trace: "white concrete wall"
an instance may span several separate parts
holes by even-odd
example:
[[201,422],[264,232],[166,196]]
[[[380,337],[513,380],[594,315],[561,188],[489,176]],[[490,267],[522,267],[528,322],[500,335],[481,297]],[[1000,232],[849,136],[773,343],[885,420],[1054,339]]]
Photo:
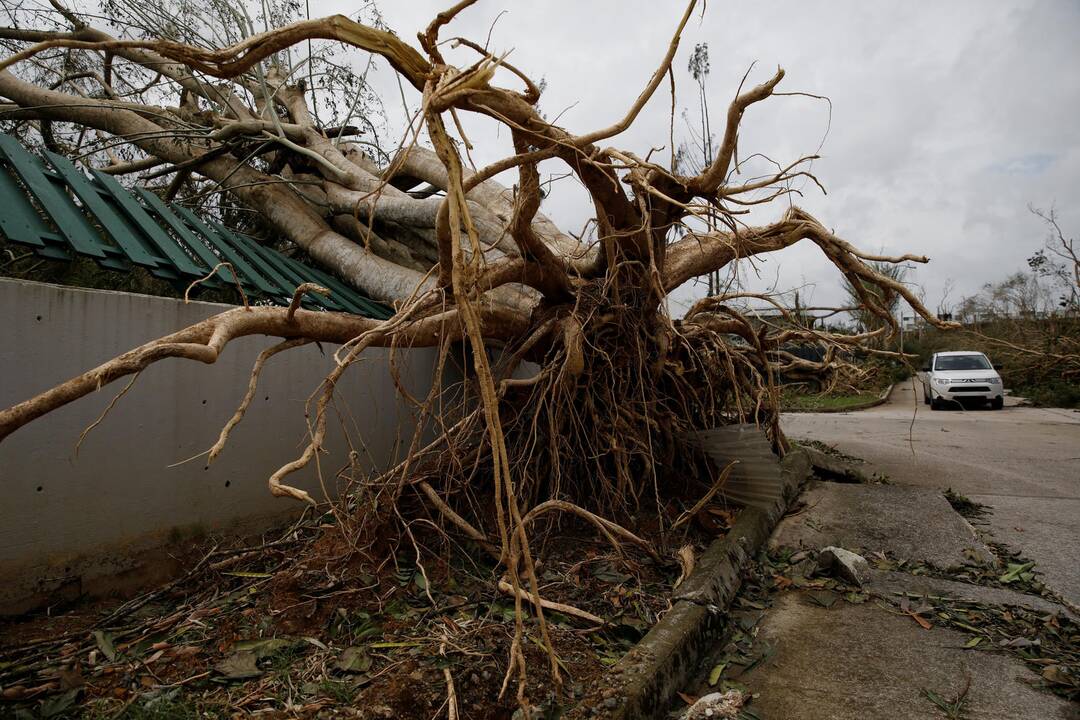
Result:
[[[32,594],[41,602],[58,593],[79,594],[115,574],[147,574],[147,551],[176,536],[201,532],[251,532],[300,509],[300,502],[270,497],[265,481],[277,467],[297,456],[305,440],[304,404],[333,365],[331,345],[322,353],[313,345],[278,354],[264,368],[255,400],[220,458],[207,470],[201,458],[174,465],[209,448],[243,396],[256,354],[276,340],[262,337],[234,340],[214,366],[173,358],[148,367],[105,420],[86,437],[77,458],[73,449],[81,431],[94,421],[127,380],[122,380],[28,425],[0,443],[0,611],[19,609]],[[135,346],[225,310],[225,306],[122,293],[69,288],[0,278],[0,407],[8,407]],[[339,417],[333,417],[320,467],[328,487],[334,487],[336,471],[347,462],[348,445],[341,423],[349,427],[349,439],[371,464],[384,467],[410,439],[414,418],[397,396],[388,372],[388,350],[374,349],[347,372],[337,391]],[[403,379],[415,395],[424,396],[430,387],[435,351],[414,350],[399,354]],[[319,498],[324,497],[313,465],[288,480]]]

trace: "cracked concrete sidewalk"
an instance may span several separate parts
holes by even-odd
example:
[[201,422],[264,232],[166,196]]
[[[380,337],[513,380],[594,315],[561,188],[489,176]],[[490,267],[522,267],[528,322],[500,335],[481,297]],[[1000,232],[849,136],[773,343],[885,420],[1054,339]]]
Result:
[[[934,720],[951,717],[928,698],[927,691],[946,699],[955,697],[969,683],[963,713],[955,716],[967,720],[1041,719],[1080,720],[1080,704],[1071,703],[1040,686],[1042,678],[1022,660],[998,648],[965,648],[972,635],[933,623],[929,631],[896,607],[902,597],[934,596],[1003,607],[1020,606],[1043,615],[1057,614],[1075,619],[1074,610],[1034,595],[901,571],[873,570],[867,588],[872,600],[857,605],[840,600],[826,607],[796,587],[773,595],[773,605],[758,615],[752,652],[764,660],[732,678],[756,694],[747,709],[762,720],[816,720],[924,718]],[[1054,539],[1075,562],[1076,519],[1066,512],[1072,500],[1046,511],[1037,537],[1029,517],[1025,535],[1013,527],[1013,510],[1006,487],[981,479],[975,487],[969,456],[964,459],[968,476],[922,461],[917,470],[897,463],[909,461],[891,448],[877,453],[864,442],[847,444],[828,437],[840,450],[867,459],[863,473],[886,472],[897,485],[816,482],[803,493],[804,506],[781,522],[770,540],[771,547],[803,547],[815,551],[832,544],[858,552],[871,560],[884,556],[945,569],[992,559],[992,550],[984,540],[1002,541],[1038,561],[1044,556],[1023,546],[1023,539],[1038,539],[1037,552]],[[983,502],[994,501],[993,513],[1004,499],[1003,517],[992,517],[977,531],[947,503],[942,490],[956,486]],[[1047,468],[1050,482],[1059,483],[1059,461],[1032,447],[1029,458],[1016,456],[1024,451],[1013,448],[1008,468],[1024,466],[1031,484],[1040,472],[1040,462],[1058,463]],[[1069,601],[1075,597],[1075,574],[1051,552],[1044,581]],[[878,412],[890,431],[913,399],[902,393]],[[685,692],[691,696],[713,691],[706,680],[715,662],[708,660]],[[845,421],[874,434],[873,410]],[[1031,415],[1033,428],[1013,427],[1019,442],[1028,430],[1046,432],[1043,415]],[[797,425],[801,430],[820,427],[811,416],[799,415]],[[955,414],[957,422],[966,426],[979,419]],[[953,433],[941,433],[952,442],[961,438],[955,427]],[[815,436],[788,428],[789,437]],[[1080,431],[1069,417],[1065,432]],[[1026,416],[1016,414],[1013,425],[1022,426]],[[988,472],[991,478],[1001,476],[1001,466]],[[887,442],[902,444],[899,434]],[[1065,493],[1075,496],[1071,483]]]
[[[1027,607],[1041,613],[1064,613],[1068,610],[1044,598],[1009,590],[896,571],[873,570],[866,590],[879,601],[853,605],[841,600],[826,608],[799,590],[781,592],[757,624],[754,653],[769,653],[767,659],[734,679],[756,694],[749,708],[762,720],[867,720],[909,718],[936,720],[948,717],[927,698],[926,689],[948,699],[958,694],[970,678],[964,720],[1044,719],[1078,720],[1078,707],[1037,686],[1041,678],[1020,660],[1001,652],[965,649],[969,635],[935,624],[929,631],[887,604],[905,593],[946,597],[986,604]],[[991,550],[977,538],[971,526],[948,505],[941,493],[925,489],[818,482],[805,493],[806,509],[782,521],[769,541],[774,548],[841,546],[873,558],[876,553],[948,568],[970,562],[973,554],[989,559]],[[689,694],[704,695],[711,662],[706,664]]]

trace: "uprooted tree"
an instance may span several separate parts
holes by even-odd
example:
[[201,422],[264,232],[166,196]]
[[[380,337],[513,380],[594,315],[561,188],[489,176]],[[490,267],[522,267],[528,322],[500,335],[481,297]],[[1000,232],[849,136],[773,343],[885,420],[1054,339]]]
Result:
[[[749,226],[740,220],[747,208],[790,199],[793,179],[810,176],[806,156],[753,180],[739,180],[739,128],[749,107],[772,96],[785,73],[736,94],[714,156],[693,176],[609,142],[630,126],[665,82],[695,2],[689,2],[660,61],[634,104],[608,127],[578,134],[547,121],[537,109],[541,89],[514,65],[470,40],[455,37],[453,45],[475,52],[475,63],[458,68],[445,61],[443,30],[472,3],[467,0],[436,16],[413,46],[385,29],[341,16],[292,22],[258,34],[240,10],[218,44],[184,35],[193,18],[125,23],[116,38],[55,3],[54,24],[0,29],[11,55],[0,62],[0,117],[53,144],[68,136],[81,157],[132,183],[170,175],[169,198],[198,182],[255,216],[266,229],[367,294],[395,306],[388,321],[297,308],[302,287],[290,308],[238,307],[140,347],[0,413],[0,439],[51,411],[170,356],[213,363],[233,338],[259,334],[282,339],[259,356],[248,395],[208,457],[213,461],[250,400],[259,369],[275,354],[312,341],[339,343],[336,365],[316,394],[307,449],[268,479],[271,493],[311,501],[287,481],[319,453],[337,381],[369,346],[435,346],[444,358],[455,343],[464,343],[472,362],[463,400],[437,418],[432,398],[415,399],[420,416],[443,430],[432,443],[414,440],[404,464],[354,487],[355,531],[394,520],[402,505],[439,517],[443,526],[484,546],[502,561],[517,600],[541,604],[528,542],[531,522],[544,512],[571,512],[591,522],[607,537],[641,542],[617,523],[633,509],[659,500],[679,478],[671,471],[685,431],[734,422],[759,423],[782,452],[776,407],[775,377],[826,374],[835,361],[831,350],[888,332],[894,320],[880,298],[901,295],[926,319],[938,323],[905,286],[869,263],[926,262],[922,256],[882,257],[862,253],[803,211],[790,205],[772,224]],[[866,310],[883,318],[880,328],[860,336],[833,335],[789,323],[773,326],[756,323],[733,304],[748,292],[707,297],[676,322],[664,311],[667,293],[694,278],[803,241],[815,244],[849,282]],[[424,100],[398,151],[385,156],[357,139],[347,112],[334,129],[318,121],[309,104],[315,86],[304,63],[293,64],[289,51],[315,41],[359,49],[389,64]],[[587,191],[594,212],[587,231],[575,237],[542,215],[538,162],[559,160]],[[494,119],[514,145],[505,158],[481,168],[465,167],[463,112]],[[804,361],[784,349],[799,342],[829,345],[824,362]],[[515,643],[510,668],[525,672],[519,643]],[[496,76],[518,85],[513,89],[494,84]]]

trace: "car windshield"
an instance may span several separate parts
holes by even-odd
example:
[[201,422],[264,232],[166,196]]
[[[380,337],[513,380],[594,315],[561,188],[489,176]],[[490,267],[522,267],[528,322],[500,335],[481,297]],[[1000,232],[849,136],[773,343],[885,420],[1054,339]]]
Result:
[[947,371],[958,370],[986,370],[993,369],[983,354],[967,354],[961,355],[939,356],[936,360],[934,369]]

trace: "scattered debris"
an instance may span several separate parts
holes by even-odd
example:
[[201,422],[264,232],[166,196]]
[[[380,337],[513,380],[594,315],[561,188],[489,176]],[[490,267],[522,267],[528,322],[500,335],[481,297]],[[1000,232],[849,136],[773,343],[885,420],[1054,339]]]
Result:
[[869,566],[865,558],[855,553],[839,547],[831,546],[822,549],[818,556],[817,572],[830,573],[854,585],[861,587],[869,580]]
[[[922,624],[928,621],[968,633],[971,637],[964,646],[964,650],[1005,652],[1017,657],[1041,674],[1047,689],[1070,700],[1080,700],[1080,623],[1063,612],[1050,612],[1012,605],[998,605],[935,595],[904,593],[898,598],[894,596],[883,598]],[[1021,557],[1018,553],[1001,544],[992,544],[999,559],[998,564],[990,567],[970,565],[951,571],[944,571],[922,563],[895,560],[883,554],[873,559],[879,570],[898,570],[915,575],[924,575],[989,587],[1004,588],[1061,604],[1059,597],[1036,578],[1034,562]],[[920,604],[914,608],[909,604],[914,601]]]
[[738,690],[731,690],[724,692],[714,692],[701,697],[689,707],[681,720],[705,720],[710,719],[714,720],[729,719],[733,720],[738,717],[739,713],[746,701],[747,695]]
[[[490,592],[495,565],[484,551],[463,546],[443,556],[424,556],[422,573],[413,550],[404,548],[380,569],[360,559],[328,565],[326,558],[341,558],[341,535],[333,531],[334,515],[313,516],[279,534],[229,550],[212,538],[189,560],[196,569],[177,581],[126,602],[85,602],[59,612],[0,621],[0,717],[18,717],[169,718],[223,717],[252,714],[313,717],[344,707],[363,707],[367,717],[433,717],[445,711],[452,686],[459,717],[509,717],[517,706],[513,692],[498,698],[515,617],[515,599]],[[629,543],[621,551],[589,525],[564,521],[547,539],[538,577],[544,588],[542,597],[591,614],[593,627],[583,628],[580,618],[550,608],[545,612],[565,683],[563,693],[554,694],[546,660],[547,646],[534,626],[527,623],[522,651],[530,665],[530,698],[541,702],[538,718],[554,717],[560,708],[580,701],[581,687],[619,661],[666,611],[675,578],[717,535],[699,523],[687,523],[677,541],[687,544],[678,563],[674,544],[660,561]],[[668,526],[693,500],[674,498],[663,522]]]

